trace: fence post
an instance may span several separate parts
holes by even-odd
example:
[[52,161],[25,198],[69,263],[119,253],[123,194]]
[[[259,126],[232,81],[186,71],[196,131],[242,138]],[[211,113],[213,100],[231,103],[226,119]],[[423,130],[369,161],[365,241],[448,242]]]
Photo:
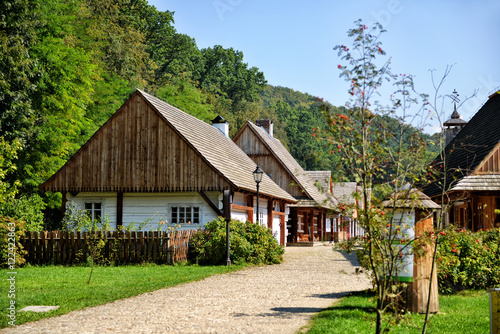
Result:
[[173,233],[169,232],[167,238],[167,263],[173,265],[173,261],[171,245],[171,238],[172,234]]

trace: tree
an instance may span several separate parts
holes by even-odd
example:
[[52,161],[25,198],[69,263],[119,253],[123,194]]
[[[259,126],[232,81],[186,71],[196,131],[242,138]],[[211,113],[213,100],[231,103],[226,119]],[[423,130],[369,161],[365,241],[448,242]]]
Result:
[[[461,195],[450,197],[450,192],[457,183],[458,176],[468,175],[470,171],[470,165],[465,168],[461,169],[452,168],[449,164],[449,159],[452,152],[461,150],[474,151],[475,148],[466,143],[460,142],[455,142],[447,146],[443,135],[445,131],[444,123],[446,118],[445,112],[443,108],[445,98],[450,97],[454,100],[456,109],[457,96],[440,95],[440,91],[453,66],[447,66],[440,80],[436,81],[434,75],[434,71],[430,71],[434,90],[433,99],[428,104],[429,111],[438,121],[440,129],[437,145],[439,152],[428,168],[428,176],[425,180],[424,189],[431,192],[435,192],[439,200],[441,207],[440,213],[437,217],[436,226],[441,230],[445,228],[445,218],[447,214],[456,202],[464,200],[467,196]],[[434,267],[439,249],[441,239],[440,235],[445,235],[447,232],[441,231],[432,236],[434,244],[434,250],[432,256],[432,269]],[[422,333],[425,334],[428,322],[429,312],[429,304],[427,307]],[[470,96],[465,98],[462,102],[462,104],[477,95],[477,89]],[[432,286],[430,285],[429,290],[428,301],[431,298]],[[438,273],[431,272],[431,278]]]
[[40,117],[33,105],[32,94],[36,91],[38,79],[41,73],[36,61],[31,54],[31,49],[38,42],[37,29],[40,24],[39,18],[38,1],[32,0],[13,0],[0,2],[0,47],[2,51],[0,55],[0,135],[8,142],[18,139],[24,145],[37,135],[35,125]]
[[[332,154],[338,154],[342,164],[361,187],[361,193],[358,197],[356,208],[360,225],[365,229],[365,237],[361,240],[353,240],[344,246],[349,249],[355,241],[360,241],[365,255],[363,261],[373,274],[374,283],[377,291],[376,317],[376,333],[381,333],[383,329],[383,319],[388,309],[400,310],[398,303],[404,286],[399,279],[402,270],[404,255],[410,250],[413,239],[397,216],[396,205],[402,201],[410,201],[413,210],[418,206],[419,199],[414,197],[411,185],[421,178],[424,172],[423,161],[425,154],[425,143],[420,131],[415,131],[414,126],[408,126],[422,119],[422,113],[426,107],[426,96],[417,94],[414,89],[412,75],[392,75],[390,67],[390,59],[378,64],[377,58],[386,55],[381,46],[380,36],[385,31],[379,23],[369,28],[357,20],[355,28],[349,30],[348,35],[353,39],[352,50],[343,45],[334,47],[346,65],[338,65],[342,77],[350,84],[349,93],[353,98],[347,103],[343,114],[324,106],[328,130],[312,133],[330,145]],[[394,85],[394,93],[389,96],[390,106],[386,107],[373,103],[374,96],[380,95],[379,89],[386,81]],[[381,202],[389,193],[393,193],[391,208],[384,208]],[[394,117],[398,122],[388,122]]]
[[263,73],[255,67],[248,68],[248,64],[243,62],[243,53],[232,48],[226,49],[219,45],[217,45],[212,48],[201,49],[201,52],[203,57],[202,64],[200,71],[195,78],[199,83],[200,87],[219,94],[224,94],[227,98],[236,103],[242,100],[246,100],[251,102],[256,100],[260,91],[266,83]]

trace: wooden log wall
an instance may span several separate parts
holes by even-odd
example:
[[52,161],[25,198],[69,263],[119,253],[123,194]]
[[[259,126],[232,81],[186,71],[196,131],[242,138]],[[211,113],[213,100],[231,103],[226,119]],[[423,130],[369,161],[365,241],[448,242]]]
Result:
[[282,189],[286,191],[291,195],[295,197],[304,196],[299,186],[295,185],[295,181],[289,173],[277,160],[267,148],[253,132],[249,127],[246,127],[236,139],[235,137],[235,142],[255,163],[259,165],[266,174],[271,176],[272,180]]

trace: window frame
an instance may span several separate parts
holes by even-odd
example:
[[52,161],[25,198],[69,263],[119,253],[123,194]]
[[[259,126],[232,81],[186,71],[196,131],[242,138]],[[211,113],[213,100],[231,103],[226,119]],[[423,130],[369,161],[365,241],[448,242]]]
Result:
[[[181,225],[201,225],[202,221],[203,212],[202,211],[203,208],[201,204],[195,203],[190,204],[173,204],[169,205],[168,215],[170,219],[169,222],[170,224]],[[187,211],[188,207],[190,210],[189,214]],[[175,220],[174,217],[174,211],[175,213]],[[197,219],[197,222],[194,220]],[[179,220],[183,219],[183,221]]]
[[[104,216],[104,212],[105,204],[103,200],[90,199],[88,200],[83,200],[83,209],[90,217],[92,221],[99,220],[101,220]],[[95,206],[97,204],[101,205],[99,209],[96,209]],[[96,211],[100,211],[100,213],[98,217],[96,217]],[[87,208],[87,204],[91,204],[91,208]]]

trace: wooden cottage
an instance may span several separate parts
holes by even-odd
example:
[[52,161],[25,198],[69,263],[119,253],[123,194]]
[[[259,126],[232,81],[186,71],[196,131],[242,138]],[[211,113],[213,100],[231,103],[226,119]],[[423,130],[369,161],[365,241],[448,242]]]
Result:
[[452,207],[447,211],[448,223],[465,228],[473,230],[487,229],[500,226],[500,214],[496,212],[500,207],[500,91],[490,96],[488,100],[472,118],[450,141],[443,151],[433,162],[431,166],[435,172],[436,178],[423,188],[424,193],[431,197],[436,203],[441,203],[441,193],[446,192],[445,201]]
[[[40,186],[43,191],[62,192],[64,203],[70,200],[75,202],[79,208],[87,210],[92,217],[108,216],[112,226],[146,223],[143,229],[150,229],[158,226],[160,220],[186,228],[198,227],[230,210],[234,219],[255,221],[256,185],[252,174],[256,167],[256,163],[228,138],[227,125],[218,118],[216,128],[138,89],[107,122],[72,156],[61,169]],[[286,220],[289,211],[288,205],[297,201],[264,174],[260,187],[260,207],[264,207],[260,221],[265,222],[272,228],[276,238],[284,244],[285,229],[279,225],[280,219]],[[222,194],[224,190],[230,190],[232,195],[231,207],[223,207]]]
[[326,223],[329,212],[335,208],[336,202],[334,198],[319,190],[321,184],[315,185],[309,175],[297,162],[281,143],[278,139],[273,137],[273,123],[269,120],[258,120],[257,125],[247,121],[234,137],[233,140],[248,156],[254,160],[269,177],[284,190],[295,198],[299,203],[290,205],[290,218],[288,222],[290,227],[287,238],[288,242],[308,242],[321,241],[327,239],[326,230]]

